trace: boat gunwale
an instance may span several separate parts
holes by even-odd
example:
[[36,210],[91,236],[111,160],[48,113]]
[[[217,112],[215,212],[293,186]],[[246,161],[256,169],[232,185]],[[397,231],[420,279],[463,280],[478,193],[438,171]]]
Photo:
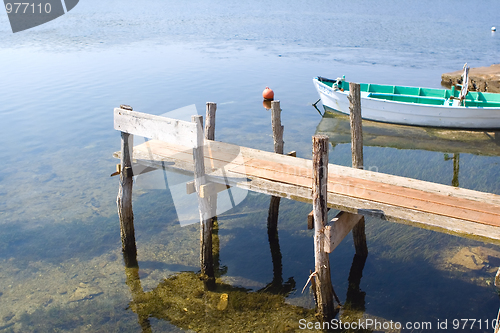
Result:
[[[478,106],[448,105],[444,104],[450,98],[441,97],[413,95],[396,93],[383,93],[377,92],[361,91],[362,93],[366,93],[369,95],[361,96],[361,99],[368,99],[393,104],[414,105],[418,105],[428,107],[444,108],[448,109],[452,108],[469,109],[494,110],[500,109],[500,100],[497,102],[480,101],[472,99],[466,99],[466,102],[475,103],[482,103],[486,104],[491,103],[498,103],[498,106]],[[432,104],[413,102],[408,102],[379,98],[369,97],[372,93],[390,96],[397,96],[410,97],[434,100],[442,100],[443,104]],[[318,83],[323,85],[328,88],[333,89],[333,83],[337,82],[337,80],[333,80],[320,77],[315,77],[314,80]],[[378,86],[382,86],[400,88],[413,88],[417,89],[421,87],[375,84]],[[454,91],[460,92],[457,90],[438,88],[422,88],[426,89],[440,90],[444,92],[447,91],[451,93]],[[347,96],[350,90],[343,89],[339,89],[334,92]],[[500,94],[484,92],[468,92],[471,93],[479,93],[482,95],[497,95],[500,99]],[[325,83],[326,82],[332,83],[332,86]],[[372,85],[365,83],[360,83],[364,85]],[[344,84],[349,82],[343,81]],[[320,78],[327,81],[320,80]]]

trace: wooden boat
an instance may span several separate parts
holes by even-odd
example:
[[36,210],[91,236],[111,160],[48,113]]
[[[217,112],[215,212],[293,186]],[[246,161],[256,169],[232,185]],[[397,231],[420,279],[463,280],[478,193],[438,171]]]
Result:
[[[370,84],[362,83],[360,86],[362,117],[369,120],[390,123],[434,127],[471,129],[500,129],[500,94],[481,92],[468,92],[466,83],[461,91],[454,88],[448,89],[422,88],[390,85]],[[349,84],[344,77],[333,80],[317,76],[313,81],[322,102],[325,107],[344,113],[349,115]],[[464,82],[468,82],[466,74]]]

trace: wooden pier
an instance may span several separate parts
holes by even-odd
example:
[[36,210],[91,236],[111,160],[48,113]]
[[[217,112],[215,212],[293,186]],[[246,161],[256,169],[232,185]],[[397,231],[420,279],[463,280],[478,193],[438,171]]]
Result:
[[[486,241],[500,245],[500,195],[491,194],[375,172],[328,164],[328,207],[348,212],[379,216],[389,221],[414,225],[419,227]],[[237,186],[253,191],[304,202],[312,203],[312,160],[273,153],[216,141],[205,140],[204,154],[207,179],[213,184],[201,187],[202,195],[216,188],[215,184],[224,184],[223,170],[230,186]],[[192,173],[194,169],[193,156],[189,147],[169,143],[157,140],[152,140],[134,147],[133,158],[135,162],[157,168],[162,168],[162,162],[168,161],[174,163],[163,168],[175,171]],[[116,109],[114,114],[121,115],[131,114],[124,110]],[[234,158],[242,155],[244,163],[235,163]],[[120,157],[121,153],[115,153],[115,157]],[[239,182],[243,177],[245,181]]]
[[[314,136],[313,161],[283,154],[283,128],[280,123],[279,101],[273,101],[273,128],[275,143],[275,153],[214,141],[215,103],[206,104],[208,119],[204,132],[202,116],[193,117],[192,123],[133,111],[130,107],[123,106],[114,110],[115,129],[122,132],[122,150],[113,155],[121,160],[118,203],[122,234],[123,250],[135,256],[135,242],[133,234],[132,193],[131,179],[133,165],[138,164],[156,169],[160,168],[194,176],[194,181],[187,184],[186,191],[193,194],[200,206],[201,238],[201,271],[213,280],[213,271],[211,253],[211,229],[217,193],[234,186],[249,190],[270,195],[274,198],[275,213],[269,212],[269,237],[277,237],[277,214],[279,198],[286,198],[313,204],[310,220],[315,227],[315,271],[310,274],[320,317],[327,320],[336,315],[331,287],[328,255],[352,229],[354,237],[357,255],[366,258],[368,253],[364,231],[364,215],[376,216],[390,221],[480,240],[500,245],[500,196],[407,178],[363,170],[360,108],[355,95],[352,99],[351,121],[353,130],[353,168],[328,164],[328,137]],[[131,148],[131,138],[133,134],[153,139]],[[342,211],[332,222],[326,221],[326,207]],[[350,91],[357,91],[354,85]]]

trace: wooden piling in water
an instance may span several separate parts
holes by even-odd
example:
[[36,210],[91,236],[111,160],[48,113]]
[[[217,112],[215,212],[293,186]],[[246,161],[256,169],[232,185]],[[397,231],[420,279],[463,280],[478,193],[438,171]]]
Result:
[[215,140],[215,118],[216,114],[217,104],[213,102],[207,102],[206,105],[206,110],[205,131],[205,139],[210,140]]
[[333,296],[333,288],[331,282],[329,255],[324,249],[325,241],[325,227],[327,223],[327,193],[328,171],[328,136],[317,135],[313,137],[313,180],[312,193],[315,231],[314,238],[315,264],[315,272],[313,273],[315,281],[314,285],[315,289],[314,291],[317,304],[317,309],[319,317],[324,321],[328,321],[334,318],[336,313]]
[[[281,284],[282,280],[282,257],[279,244],[278,227],[278,221],[280,200],[281,198],[276,196],[272,196],[270,202],[268,214],[267,224],[268,238],[270,246],[273,268],[273,282]],[[274,148],[274,152],[278,154],[283,154],[284,148],[284,143],[283,138],[284,128],[281,124],[281,115],[280,100],[271,101],[271,119],[273,135]]]
[[351,141],[352,155],[352,165],[354,168],[363,169],[363,144],[362,123],[361,110],[360,89],[360,85],[357,83],[349,82],[349,93],[348,97],[350,104],[349,108],[350,112]]
[[[125,132],[121,132],[121,167],[119,187],[117,198],[117,205],[120,224],[122,246],[122,250],[124,254],[125,264],[128,267],[133,266],[137,263],[132,259],[137,257],[137,252],[135,240],[134,219],[132,205],[132,193],[133,181],[132,162],[133,140],[133,135]],[[132,111],[134,109],[127,105],[121,105],[120,108],[126,110]]]
[[[215,118],[216,114],[217,104],[212,102],[207,102],[206,105],[205,131],[204,132],[206,140],[215,140]],[[211,210],[210,214],[212,227],[214,222],[217,208],[217,194],[212,194],[214,195],[209,196],[208,200]]]
[[193,148],[194,168],[194,183],[198,198],[200,217],[200,259],[201,273],[206,282],[206,286],[210,289],[215,288],[215,279],[213,262],[212,243],[212,228],[211,209],[208,197],[202,197],[200,194],[200,187],[206,184],[205,174],[204,155],[203,117],[204,116],[192,116],[192,122],[197,124],[197,143],[196,148]]
[[[364,168],[363,153],[363,144],[362,121],[361,109],[360,88],[360,84],[350,82],[349,85],[350,116],[351,138],[352,160],[352,168],[362,169]],[[361,217],[359,221],[352,230],[353,238],[357,256],[358,255],[366,257],[368,254],[368,250],[366,242],[365,225],[364,217]]]
[[[220,249],[218,232],[219,228],[217,219],[216,215],[217,207],[217,193],[216,193],[208,197],[208,201],[211,211],[210,216],[210,221],[208,224],[206,231],[210,228],[211,238],[212,256],[214,276],[218,274],[220,269],[219,260],[219,255]],[[213,102],[207,102],[206,105],[205,133],[205,139],[210,140],[215,140],[215,130],[216,116],[217,104]],[[206,246],[207,250],[208,252],[208,246]]]
[[279,154],[283,154],[284,148],[284,143],[283,138],[284,128],[281,124],[281,116],[280,101],[276,100],[271,102],[272,124],[274,144],[274,152]]

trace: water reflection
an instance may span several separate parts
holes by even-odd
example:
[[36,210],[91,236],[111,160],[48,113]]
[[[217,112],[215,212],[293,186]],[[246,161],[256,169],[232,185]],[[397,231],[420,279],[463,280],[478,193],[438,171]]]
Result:
[[[500,131],[482,131],[458,130],[439,128],[419,127],[381,123],[367,120],[363,120],[363,140],[365,146],[384,147],[390,147],[400,149],[422,150],[449,153],[465,153],[477,155],[492,156],[500,156]],[[344,143],[350,143],[351,139],[349,117],[337,112],[325,112],[321,120],[316,129],[316,133],[322,133],[328,135],[329,139],[333,146]]]
[[366,293],[360,289],[362,274],[366,261],[367,257],[355,254],[353,260],[348,279],[348,288],[341,318],[344,321],[354,322],[362,318],[365,311],[365,301]]
[[[396,149],[431,151],[444,153],[444,161],[453,161],[453,173],[451,181],[452,186],[459,187],[460,154],[464,153],[481,156],[500,156],[500,131],[482,131],[458,130],[410,126],[382,123],[367,120],[363,120],[363,142],[364,146],[397,148]],[[324,114],[316,129],[316,133],[327,134],[333,147],[337,145],[351,142],[349,116],[328,110]]]
[[[256,291],[227,284],[220,279],[227,271],[227,266],[221,266],[219,257],[218,222],[214,218],[213,239],[214,271],[216,276],[215,285],[208,289],[205,281],[199,272],[181,272],[162,280],[151,291],[144,291],[139,272],[139,264],[136,253],[124,252],[124,267],[127,285],[132,299],[127,307],[137,315],[137,321],[143,332],[153,332],[151,318],[167,321],[181,329],[203,332],[223,332],[258,331],[284,332],[297,330],[300,320],[316,323],[315,310],[287,302],[286,298],[295,288],[296,284],[292,276],[284,282],[283,276],[282,255],[280,248],[278,232],[278,222],[280,198],[272,196],[270,200],[267,222],[268,237],[273,267],[273,279],[266,286]],[[365,294],[360,287],[363,270],[367,256],[354,255],[348,279],[348,288],[345,303],[338,318],[344,321],[362,320],[367,317],[365,313]]]
[[[125,265],[126,283],[129,288],[130,292],[132,296],[132,301],[128,306],[138,315],[138,322],[141,328],[142,332],[148,333],[152,332],[151,325],[149,319],[149,314],[145,314],[141,311],[136,310],[139,304],[144,304],[147,298],[143,290],[140,279],[139,274],[139,267],[138,265],[131,267]],[[124,258],[126,255],[124,252]],[[138,261],[135,259],[136,263]]]
[[[288,292],[292,290],[294,284],[286,283],[279,287],[275,280],[266,287],[256,292],[217,281],[215,289],[209,290],[205,287],[204,282],[200,275],[194,272],[181,272],[161,281],[152,291],[144,292],[139,275],[139,266],[125,268],[126,282],[132,297],[128,308],[135,313],[142,332],[152,332],[149,317],[167,321],[179,328],[199,332],[220,332],[265,331],[281,332],[294,331],[297,327],[301,319],[311,322],[317,322],[314,310],[295,305],[287,304],[286,299]],[[349,286],[345,306],[340,319],[352,321],[363,318],[365,293],[360,290],[359,286],[366,257],[355,255],[349,276]],[[285,291],[289,285],[289,291]]]
[[459,172],[459,165],[460,155],[459,153],[454,153],[452,158],[448,154],[444,154],[444,161],[453,160],[453,176],[451,184],[455,187],[459,187],[459,176],[458,178]]
[[132,300],[129,304],[129,308],[136,314],[143,332],[151,332],[151,327],[148,320],[149,317],[166,320],[180,328],[200,332],[221,332],[264,331],[269,330],[279,332],[285,332],[298,325],[298,320],[304,318],[314,321],[314,311],[285,303],[285,296],[262,292],[250,292],[246,289],[231,286],[225,283],[217,282],[215,290],[206,290],[204,284],[199,275],[193,272],[182,272],[163,280],[152,291],[144,292],[140,286],[139,275],[133,274],[127,274],[127,280],[132,296]]
[[272,196],[270,201],[267,225],[268,236],[273,266],[273,281],[260,290],[261,291],[276,294],[288,295],[295,287],[295,282],[292,276],[284,283],[282,273],[283,269],[282,264],[282,256],[279,243],[278,228],[278,222],[280,197]]
[[[256,331],[272,330],[278,332],[288,331],[297,326],[300,319],[305,318],[310,321],[314,320],[314,310],[284,303],[286,296],[293,288],[294,284],[288,284],[289,288],[287,293],[282,286],[277,293],[273,288],[267,288],[254,292],[244,288],[234,287],[216,280],[215,288],[207,289],[205,283],[200,274],[193,272],[181,272],[161,281],[153,290],[144,293],[139,274],[139,265],[131,267],[125,266],[126,282],[133,300],[129,304],[129,309],[135,313],[142,332],[152,332],[150,317],[168,321],[180,328],[200,332],[237,332],[245,330]],[[138,260],[126,257],[125,262],[130,263]],[[267,286],[276,287],[275,280]],[[220,273],[225,270],[215,270]]]

